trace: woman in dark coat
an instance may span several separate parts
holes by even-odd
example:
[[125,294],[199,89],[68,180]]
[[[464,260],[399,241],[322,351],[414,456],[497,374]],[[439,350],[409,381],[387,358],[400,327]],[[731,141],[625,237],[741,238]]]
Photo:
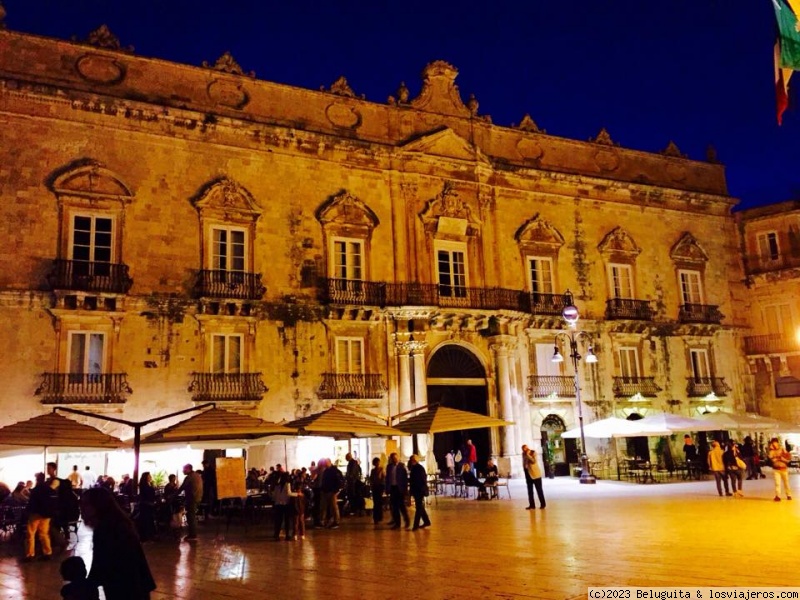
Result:
[[153,538],[155,534],[155,520],[156,492],[150,472],[144,472],[141,476],[139,484],[138,513],[136,517],[136,523],[141,541],[147,541]]
[[93,529],[93,546],[92,565],[88,578],[93,584],[103,587],[107,600],[149,600],[150,594],[156,587],[132,521],[122,510],[109,490],[101,488],[91,488],[84,492],[81,499],[82,516],[86,524]]

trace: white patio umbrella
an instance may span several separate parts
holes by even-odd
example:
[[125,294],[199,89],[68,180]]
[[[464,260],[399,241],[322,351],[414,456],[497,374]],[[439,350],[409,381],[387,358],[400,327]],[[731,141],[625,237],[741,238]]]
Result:
[[703,420],[667,413],[657,413],[632,422],[641,427],[652,428],[656,428],[669,431],[673,433],[695,431],[710,431],[716,429],[716,425]]
[[707,413],[697,418],[713,426],[715,430],[754,431],[771,431],[780,423],[776,420],[758,415],[729,413],[721,412]]
[[[654,426],[649,426],[645,425],[644,427],[638,425],[641,421],[631,421],[615,417],[611,417],[588,424],[584,426],[584,437],[589,438],[602,439],[626,437],[659,436],[666,435],[670,435],[672,431]],[[567,431],[561,434],[561,438],[581,438],[581,432],[579,427]]]

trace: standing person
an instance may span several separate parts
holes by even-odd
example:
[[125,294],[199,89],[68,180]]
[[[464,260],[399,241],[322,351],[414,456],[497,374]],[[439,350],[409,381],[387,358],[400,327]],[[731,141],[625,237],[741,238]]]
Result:
[[772,438],[769,447],[769,457],[773,471],[774,482],[775,486],[775,494],[774,501],[779,502],[781,493],[781,482],[783,482],[787,500],[792,500],[791,492],[788,475],[788,464],[791,459],[790,453],[783,448],[777,438]]
[[363,517],[363,499],[360,490],[360,486],[363,476],[362,469],[358,461],[348,452],[346,455],[347,465],[345,477],[346,481],[346,494],[351,512]]
[[410,527],[410,520],[405,502],[405,498],[408,488],[408,474],[405,465],[399,461],[398,454],[394,452],[389,455],[389,461],[386,471],[386,486],[390,499],[390,505],[392,520],[390,523],[392,529],[400,529],[400,524],[401,516],[406,527]]
[[370,488],[373,501],[373,513],[372,515],[375,526],[383,520],[383,497],[385,486],[385,471],[381,464],[380,457],[375,456],[372,462],[373,467],[370,474]]
[[286,541],[292,541],[294,538],[294,528],[293,499],[297,494],[291,490],[290,475],[286,472],[281,472],[273,489],[273,497],[274,539],[279,541],[282,525],[284,528]]
[[754,465],[755,449],[751,436],[746,436],[740,452],[742,460],[745,462],[747,469],[747,473],[746,480],[758,479],[756,474]]
[[31,492],[27,507],[28,517],[27,525],[26,552],[25,561],[32,561],[35,557],[35,542],[37,536],[42,546],[42,560],[49,560],[52,555],[52,550],[50,538],[50,527],[54,504],[51,488],[46,482],[44,473],[37,473],[35,477],[36,483]]
[[321,489],[322,481],[322,476],[325,470],[325,459],[321,458],[317,463],[314,471],[312,471],[312,482],[313,502],[312,511],[313,525],[314,529],[322,527],[322,493]]
[[156,587],[140,542],[138,538],[132,521],[122,510],[109,490],[102,488],[92,488],[84,492],[81,499],[81,509],[84,520],[93,530],[92,564],[88,579],[94,586],[102,586],[107,600],[149,600],[150,594]]
[[72,485],[73,489],[83,489],[83,479],[81,475],[78,470],[78,466],[74,464],[72,472],[68,475],[67,480],[69,480]]
[[137,506],[136,524],[141,541],[147,541],[151,539],[155,536],[155,520],[156,492],[152,476],[150,472],[143,472],[140,478],[138,489],[139,495]]
[[306,501],[306,491],[308,488],[304,486],[304,479],[293,485],[293,491],[296,493],[292,499],[292,504],[294,519],[294,539],[305,539],[305,523]]
[[723,463],[725,467],[726,474],[730,481],[732,492],[734,497],[743,497],[742,484],[743,472],[737,461],[738,451],[735,441],[731,439],[727,441],[726,449],[723,454]]
[[331,529],[336,529],[339,527],[340,515],[338,504],[338,495],[343,486],[344,478],[339,468],[333,465],[330,459],[325,459],[325,469],[322,475],[321,489],[322,495],[322,520],[324,525]]
[[718,441],[714,440],[712,443],[712,447],[707,456],[707,461],[709,469],[714,475],[719,496],[723,496],[722,485],[724,482],[725,496],[733,496],[729,489],[728,480],[723,457],[723,452]]
[[417,455],[412,455],[409,460],[409,473],[410,491],[415,503],[415,515],[412,530],[417,530],[421,528],[429,527],[431,524],[425,505],[425,499],[429,493],[427,481],[427,474],[424,467],[420,464]]
[[87,489],[95,486],[97,479],[95,475],[91,470],[90,466],[87,465],[85,468],[84,473],[82,477],[83,483],[84,488]]
[[451,450],[445,455],[446,467],[447,471],[446,471],[445,475],[449,477],[455,477],[455,454],[453,450]]
[[535,486],[540,505],[540,509],[546,508],[546,502],[544,496],[542,482],[542,473],[537,460],[536,453],[526,445],[522,445],[522,454],[523,470],[525,474],[529,504],[525,510],[531,510],[536,508],[535,506],[533,490]]
[[473,444],[471,439],[468,439],[465,446],[466,452],[464,456],[464,460],[468,462],[473,475],[477,476],[476,463],[477,465],[477,449]]
[[179,489],[178,493],[183,492],[185,495],[185,505],[188,534],[185,538],[186,541],[192,541],[197,539],[197,508],[203,497],[203,483],[201,475],[195,472],[191,464],[186,464],[183,468],[183,472],[185,477]]

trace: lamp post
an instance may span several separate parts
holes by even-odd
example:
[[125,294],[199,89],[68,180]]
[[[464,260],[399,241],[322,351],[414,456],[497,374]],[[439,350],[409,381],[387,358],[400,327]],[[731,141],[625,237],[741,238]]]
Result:
[[[561,332],[555,335],[555,349],[552,361],[557,363],[563,362],[564,358],[559,351],[558,342],[560,338],[569,344],[570,351],[569,356],[572,361],[574,373],[574,381],[581,440],[581,469],[580,484],[596,484],[596,479],[589,469],[585,438],[578,366],[579,362],[582,357],[579,351],[579,344],[581,340],[586,347],[585,363],[590,364],[597,363],[597,357],[593,351],[592,343],[593,339],[590,333],[583,331],[576,331],[571,333]],[[572,293],[568,289],[564,295],[564,307],[562,311],[562,316],[571,328],[575,328],[580,315],[578,309],[574,305]]]

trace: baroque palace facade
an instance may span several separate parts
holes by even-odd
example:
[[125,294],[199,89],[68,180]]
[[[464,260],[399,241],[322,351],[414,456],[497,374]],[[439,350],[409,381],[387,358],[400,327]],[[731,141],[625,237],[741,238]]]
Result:
[[[480,113],[474,96],[464,103],[455,82],[458,70],[441,60],[424,67],[420,93],[414,97],[404,85],[383,105],[357,96],[343,78],[320,92],[264,81],[244,72],[228,53],[214,64],[195,67],[134,55],[103,27],[83,42],[69,42],[0,29],[0,227],[3,233],[0,308],[8,353],[0,366],[2,426],[62,405],[139,421],[207,401],[274,421],[293,419],[336,404],[387,416],[435,402],[513,420],[503,431],[473,431],[481,455],[501,458],[502,470],[519,469],[518,446],[548,437],[556,462],[575,462],[575,447],[562,446],[557,432],[577,425],[572,365],[551,362],[567,289],[582,313],[578,328],[592,334],[597,364],[578,363],[586,418],[664,410],[690,415],[711,405],[741,411],[755,407],[755,390],[742,341],[748,321],[739,237],[722,164],[686,159],[672,142],[659,154],[620,148],[604,130],[589,142],[549,136],[526,115],[518,126],[499,126]],[[453,434],[436,438],[437,455],[460,441]],[[409,455],[412,439],[402,438],[399,447]]]

